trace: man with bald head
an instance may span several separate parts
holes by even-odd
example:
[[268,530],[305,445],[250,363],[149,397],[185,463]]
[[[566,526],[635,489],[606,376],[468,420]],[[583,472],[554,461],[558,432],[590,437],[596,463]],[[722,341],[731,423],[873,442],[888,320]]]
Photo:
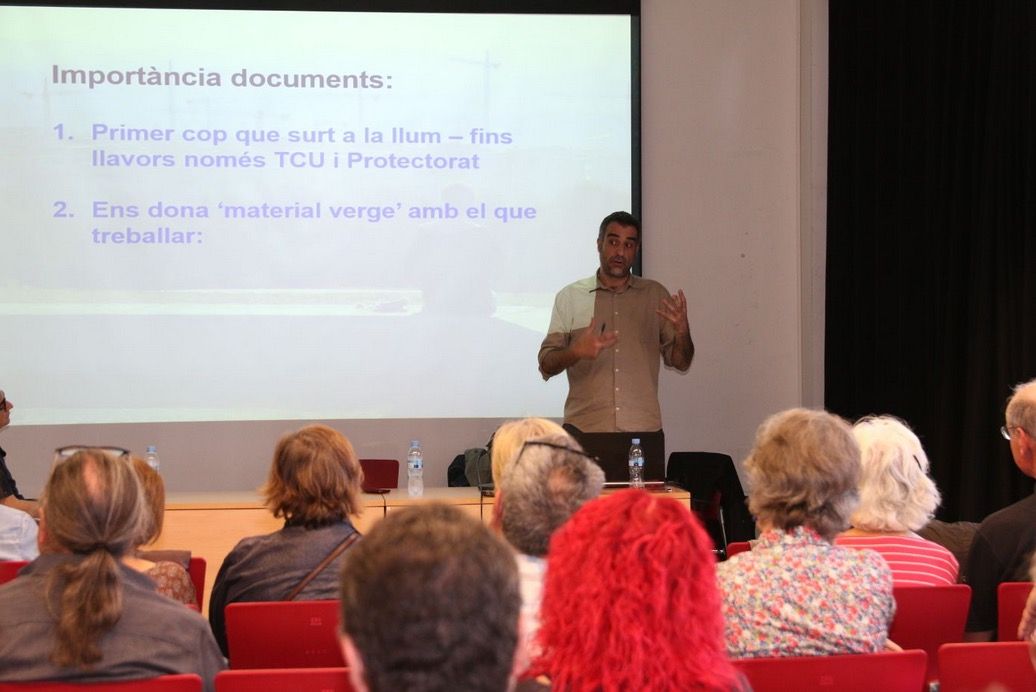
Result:
[[[964,570],[964,579],[972,587],[972,598],[965,638],[970,641],[988,641],[992,639],[997,627],[997,588],[1001,582],[1028,581],[1030,560],[1036,547],[1036,493],[988,516],[981,524],[974,539]],[[1014,463],[1027,477],[1036,478],[1036,378],[1016,386],[1007,406],[1002,434],[1009,442]]]

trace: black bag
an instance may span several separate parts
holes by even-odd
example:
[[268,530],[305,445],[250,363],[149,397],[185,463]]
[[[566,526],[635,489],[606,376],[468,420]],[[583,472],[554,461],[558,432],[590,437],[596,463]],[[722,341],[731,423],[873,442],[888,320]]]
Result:
[[493,484],[490,449],[484,447],[467,449],[464,453],[464,473],[469,486],[482,488],[492,488]]

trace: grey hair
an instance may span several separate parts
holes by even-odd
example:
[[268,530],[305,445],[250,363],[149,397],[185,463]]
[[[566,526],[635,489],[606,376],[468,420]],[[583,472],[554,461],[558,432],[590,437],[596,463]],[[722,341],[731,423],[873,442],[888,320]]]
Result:
[[929,461],[917,436],[903,421],[891,416],[864,417],[853,426],[853,433],[861,451],[862,472],[859,486],[860,502],[851,519],[853,526],[861,529],[882,532],[918,531],[931,519],[941,500],[938,489],[928,474]]
[[758,429],[754,446],[745,464],[750,485],[749,508],[759,522],[785,531],[802,525],[812,528],[828,541],[849,526],[849,518],[858,503],[858,485],[860,474],[860,452],[849,425],[844,419],[824,411],[797,408],[784,411],[769,417]]
[[1036,438],[1036,378],[1016,385],[1013,389],[1013,393],[1007,404],[1005,418],[1008,427],[1022,427],[1030,437]]
[[517,550],[527,555],[541,556],[546,555],[551,536],[585,502],[598,496],[603,488],[604,474],[601,468],[583,453],[578,443],[566,433],[541,437],[528,441],[511,464],[505,468],[501,484],[501,529],[504,536]]

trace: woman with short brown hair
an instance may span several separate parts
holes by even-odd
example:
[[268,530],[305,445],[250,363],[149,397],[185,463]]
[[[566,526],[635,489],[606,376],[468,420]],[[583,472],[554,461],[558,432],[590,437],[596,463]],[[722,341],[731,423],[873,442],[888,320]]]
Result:
[[363,474],[353,446],[344,435],[325,425],[313,424],[283,436],[276,447],[268,479],[261,491],[274,516],[286,520],[283,528],[271,534],[246,538],[240,541],[223,562],[216,579],[210,603],[209,617],[213,632],[223,652],[227,653],[224,608],[234,602],[337,599],[337,575],[345,551],[359,536],[349,517],[359,513],[359,496]]

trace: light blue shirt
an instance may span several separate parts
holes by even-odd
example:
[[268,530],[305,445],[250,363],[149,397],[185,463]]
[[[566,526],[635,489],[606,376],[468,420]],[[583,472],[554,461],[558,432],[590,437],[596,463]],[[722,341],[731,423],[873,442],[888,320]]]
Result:
[[37,540],[38,529],[35,520],[26,512],[0,504],[0,561],[25,560],[30,561],[35,559],[39,554]]

